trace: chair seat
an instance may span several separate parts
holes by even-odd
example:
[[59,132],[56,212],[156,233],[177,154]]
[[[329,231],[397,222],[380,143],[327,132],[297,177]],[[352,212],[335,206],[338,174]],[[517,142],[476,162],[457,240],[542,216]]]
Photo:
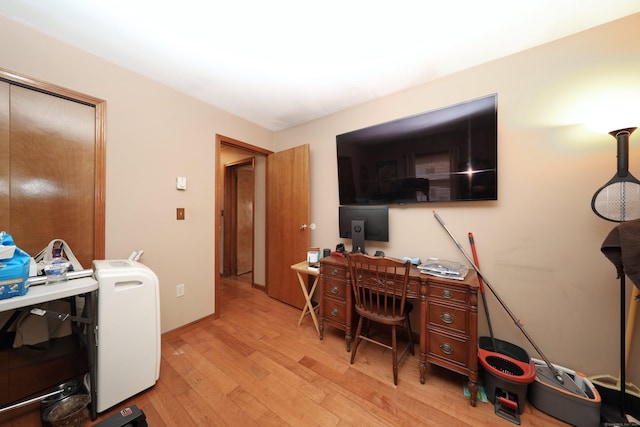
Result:
[[[413,304],[406,302],[404,309],[404,313],[400,314],[396,314],[395,316],[389,315],[385,315],[381,313],[369,310],[362,306],[355,306],[355,309],[359,316],[363,316],[373,321],[388,325],[402,325],[405,321],[413,309]],[[396,305],[399,305],[399,301],[395,300]]]

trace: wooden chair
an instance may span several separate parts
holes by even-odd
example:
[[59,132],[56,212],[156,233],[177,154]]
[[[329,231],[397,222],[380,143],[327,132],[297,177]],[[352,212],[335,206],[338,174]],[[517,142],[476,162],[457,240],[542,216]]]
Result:
[[[351,364],[353,364],[361,340],[365,340],[382,346],[392,351],[394,383],[397,386],[398,364],[410,350],[414,354],[414,344],[409,315],[413,307],[411,303],[406,301],[407,288],[411,263],[383,257],[374,257],[362,254],[349,253],[348,260],[351,281],[354,294],[355,309],[359,316],[351,358]],[[368,332],[363,333],[363,325],[365,321],[391,326],[391,345],[388,345],[388,340],[375,339],[369,336]],[[396,327],[405,325],[409,336],[409,343],[398,358]]]

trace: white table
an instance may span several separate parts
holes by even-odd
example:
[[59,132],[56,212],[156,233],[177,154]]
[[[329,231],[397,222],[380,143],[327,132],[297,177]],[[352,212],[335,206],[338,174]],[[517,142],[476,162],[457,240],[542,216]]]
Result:
[[87,277],[83,278],[42,285],[30,286],[27,293],[21,296],[0,300],[0,312],[16,309],[73,296],[92,292],[98,289],[98,282],[92,277]]
[[[83,337],[86,341],[88,357],[91,402],[90,407],[91,419],[95,420],[97,416],[95,403],[96,399],[95,392],[96,370],[96,346],[95,335],[97,328],[97,298],[98,282],[92,277],[86,277],[50,284],[30,286],[26,295],[0,300],[0,312],[25,308],[51,301],[63,299],[75,296],[85,296],[85,317],[75,319],[89,325]],[[24,405],[19,403],[0,408],[0,412]]]

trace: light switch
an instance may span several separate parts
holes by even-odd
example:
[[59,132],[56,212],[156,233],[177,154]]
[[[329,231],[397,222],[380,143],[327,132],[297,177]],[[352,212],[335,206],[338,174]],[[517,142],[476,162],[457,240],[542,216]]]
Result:
[[186,177],[177,177],[176,180],[176,188],[179,190],[186,190],[187,186],[187,181]]
[[176,213],[176,219],[179,220],[185,220],[185,209],[183,208],[177,208]]

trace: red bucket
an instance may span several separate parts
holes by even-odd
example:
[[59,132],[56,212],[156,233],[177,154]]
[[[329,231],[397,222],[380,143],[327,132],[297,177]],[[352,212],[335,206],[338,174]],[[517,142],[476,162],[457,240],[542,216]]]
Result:
[[[523,413],[524,403],[527,393],[528,385],[534,381],[536,376],[535,365],[525,350],[513,344],[501,340],[488,337],[480,337],[478,354],[485,391],[489,400],[494,403],[496,395],[502,396],[502,392],[507,392],[516,396],[518,413]],[[495,349],[493,344],[495,340]]]

